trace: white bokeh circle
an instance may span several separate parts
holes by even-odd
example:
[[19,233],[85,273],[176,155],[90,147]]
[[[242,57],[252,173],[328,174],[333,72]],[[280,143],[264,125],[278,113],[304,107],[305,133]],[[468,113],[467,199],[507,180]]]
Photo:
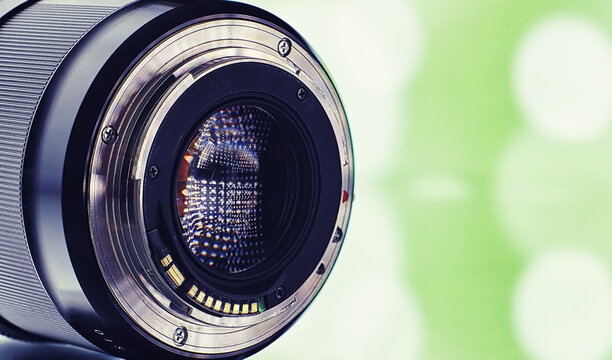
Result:
[[564,249],[553,251],[535,259],[528,267],[521,279],[515,291],[514,307],[513,311],[515,328],[520,342],[529,355],[536,360],[602,360],[609,354],[612,347],[612,275],[605,262],[592,254],[581,251]]
[[514,63],[513,76],[515,95],[528,122],[536,129],[546,135],[561,141],[587,141],[606,133],[612,120],[612,43],[610,37],[593,23],[574,16],[555,16],[539,23],[526,34],[519,47]]

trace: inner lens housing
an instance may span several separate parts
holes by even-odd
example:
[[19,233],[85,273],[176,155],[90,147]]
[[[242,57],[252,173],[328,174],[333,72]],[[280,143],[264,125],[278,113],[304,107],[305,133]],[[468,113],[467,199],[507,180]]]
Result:
[[[166,256],[170,256],[177,269],[166,280],[186,301],[194,303],[194,296],[190,295],[191,285],[226,302],[252,305],[255,301],[261,309],[271,309],[299,289],[320,263],[321,256],[330,245],[328,234],[333,233],[338,203],[342,199],[341,164],[334,132],[322,102],[315,96],[300,98],[296,94],[306,86],[300,79],[274,66],[258,62],[229,64],[213,70],[195,80],[185,77],[186,86],[178,85],[162,91],[155,102],[161,105],[145,111],[141,118],[159,124],[145,129],[144,140],[153,139],[145,152],[138,142],[131,144],[146,168],[156,170],[158,174],[145,176],[142,185],[143,220],[149,240],[152,259],[162,273],[168,271]],[[212,306],[202,306],[195,295],[195,305],[216,315],[223,313]],[[277,297],[275,291],[281,286],[287,295]]]

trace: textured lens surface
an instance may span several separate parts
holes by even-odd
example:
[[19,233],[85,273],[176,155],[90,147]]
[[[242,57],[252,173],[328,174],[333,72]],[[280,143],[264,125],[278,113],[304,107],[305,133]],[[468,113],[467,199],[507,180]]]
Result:
[[262,193],[267,190],[261,182],[261,160],[266,152],[273,120],[272,116],[264,110],[256,106],[238,105],[221,110],[206,119],[200,127],[181,160],[177,185],[177,207],[184,241],[191,252],[199,261],[207,267],[230,273],[239,273],[255,266],[265,260],[266,256],[265,250],[262,205]]

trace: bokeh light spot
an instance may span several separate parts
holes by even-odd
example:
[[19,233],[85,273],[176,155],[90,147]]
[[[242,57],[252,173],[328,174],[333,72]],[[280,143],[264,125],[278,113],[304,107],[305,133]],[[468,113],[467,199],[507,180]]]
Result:
[[609,37],[594,24],[578,17],[566,16],[556,16],[540,23],[527,33],[518,50],[514,66],[514,84],[517,100],[527,120],[536,129],[546,135],[561,141],[586,141],[602,135],[607,129],[612,119],[612,45]]
[[449,175],[450,176],[438,175],[423,175],[409,184],[409,196],[426,201],[442,202],[451,201],[459,201],[464,200],[469,196],[471,192],[467,183],[459,178]]
[[585,252],[568,250],[556,250],[536,259],[526,270],[516,289],[514,308],[514,321],[519,340],[533,358],[539,360],[594,360],[603,359],[610,352],[612,345],[612,283],[612,275],[604,262],[597,257]]

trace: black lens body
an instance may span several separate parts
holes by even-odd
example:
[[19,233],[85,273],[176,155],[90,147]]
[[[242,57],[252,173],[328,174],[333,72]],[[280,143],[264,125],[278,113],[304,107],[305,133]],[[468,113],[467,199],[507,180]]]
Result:
[[[125,132],[102,125],[105,114],[131,71],[167,37],[209,19],[254,20],[284,34],[296,50],[298,46],[316,59],[298,33],[277,17],[255,7],[227,1],[112,1],[102,4],[80,6],[52,0],[35,1],[5,1],[4,15],[0,20],[0,73],[10,68],[15,77],[0,76],[0,192],[14,192],[0,201],[11,205],[0,212],[0,228],[6,229],[0,253],[0,331],[12,337],[34,341],[61,341],[131,359],[244,358],[275,340],[298,318],[303,308],[275,328],[273,334],[242,348],[228,346],[228,351],[199,352],[186,348],[195,337],[178,327],[165,344],[137,323],[112,289],[112,271],[107,269],[96,246],[91,211],[96,145],[114,147],[122,143],[136,154],[143,143],[137,135],[125,139]],[[338,132],[326,104],[300,78],[266,63],[246,61],[214,69],[195,81],[174,102],[150,142],[150,151],[146,157],[147,176],[138,187],[128,178],[123,192],[108,196],[136,196],[134,188],[142,190],[142,223],[146,233],[145,243],[155,266],[143,266],[143,272],[158,272],[177,297],[167,307],[179,318],[189,318],[196,311],[212,318],[255,316],[274,308],[292,306],[291,296],[300,301],[299,289],[315,275],[327,276],[343,239],[345,226],[339,226],[340,213],[348,215],[352,198],[352,154],[349,140],[338,141]],[[176,203],[181,160],[204,120],[221,109],[243,105],[262,107],[275,120],[270,153],[262,162],[262,208],[266,256],[254,266],[236,273],[209,268],[192,254],[186,244]],[[178,78],[170,76],[149,95],[141,114],[135,117],[134,134],[145,132],[149,119]],[[108,158],[104,163],[128,173],[135,163]],[[180,281],[165,260],[170,254],[184,281]],[[39,33],[26,27],[28,21],[38,22],[48,29]],[[215,300],[208,308],[194,286]],[[73,28],[83,33],[69,40],[63,32]],[[38,101],[18,102],[22,91]],[[132,211],[135,206],[129,203],[115,211]],[[10,136],[23,131],[21,143]],[[15,94],[10,91],[14,83],[20,83]],[[125,222],[120,225],[129,228],[137,225]],[[334,247],[334,256],[326,255]]]

